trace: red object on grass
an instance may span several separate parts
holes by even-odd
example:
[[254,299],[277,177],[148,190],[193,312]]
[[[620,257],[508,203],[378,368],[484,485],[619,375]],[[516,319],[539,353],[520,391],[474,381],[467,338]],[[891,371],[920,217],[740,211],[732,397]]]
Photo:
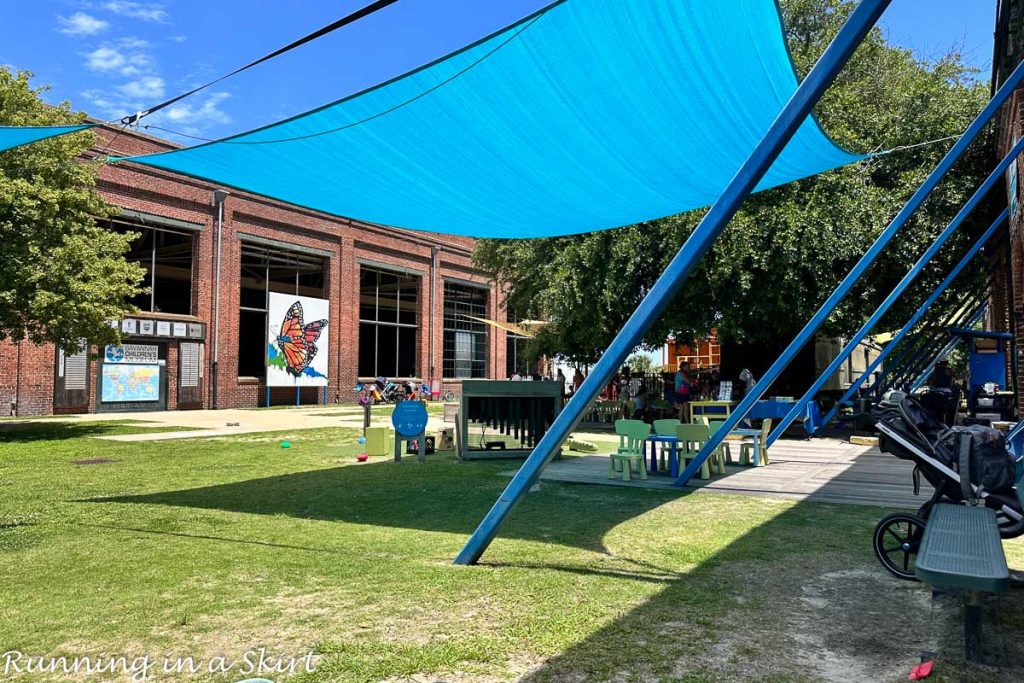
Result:
[[921,680],[930,676],[932,672],[933,662],[929,660],[918,665],[913,668],[908,676],[908,680],[914,681]]
[[363,462],[367,461],[368,457],[368,454],[364,453],[360,454],[359,453],[356,457],[359,462]]

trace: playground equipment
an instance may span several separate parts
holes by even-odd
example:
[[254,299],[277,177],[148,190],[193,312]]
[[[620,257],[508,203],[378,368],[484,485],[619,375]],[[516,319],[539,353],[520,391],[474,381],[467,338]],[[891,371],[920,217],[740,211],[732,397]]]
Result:
[[562,409],[561,387],[559,383],[548,381],[522,381],[466,380],[463,385],[458,416],[460,440],[458,446],[458,457],[463,460],[526,457],[542,438]]
[[[499,526],[536,479],[583,409],[607,381],[684,281],[695,263],[699,260],[770,162],[788,140],[787,128],[802,120],[849,56],[851,51],[889,3],[865,0],[856,9],[765,137],[641,303],[637,310],[613,341],[579,391],[485,518],[456,559],[461,564],[476,562],[497,532]],[[800,350],[811,338],[987,125],[1024,79],[1024,65],[1018,65],[897,216],[828,298],[793,342],[754,386],[678,478],[675,483],[681,487],[699,470],[729,432],[733,430]],[[954,219],[954,230],[994,182],[987,182]],[[905,278],[906,285],[916,277],[916,272]]]
[[[456,564],[472,564],[478,561],[515,505],[530,489],[585,410],[620,367],[652,324],[656,321],[690,273],[787,145],[842,68],[889,4],[889,0],[863,0],[853,11],[848,19],[758,144],[711,208],[649,291],[578,390],[496,502],[456,558]],[[729,428],[718,430],[684,474],[687,480],[712,453]],[[996,107],[987,108],[986,122],[995,112]],[[999,102],[1005,101],[1012,89],[1003,93]]]

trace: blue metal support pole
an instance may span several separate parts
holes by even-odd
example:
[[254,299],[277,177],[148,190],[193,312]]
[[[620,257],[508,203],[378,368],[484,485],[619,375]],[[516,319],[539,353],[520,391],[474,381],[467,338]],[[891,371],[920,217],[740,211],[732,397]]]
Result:
[[[996,184],[1003,182],[1006,171],[1024,149],[1024,139],[1020,139],[1009,151],[951,221],[912,266],[896,286],[845,345],[833,360],[798,400],[793,407],[774,428],[767,440],[767,447],[771,446],[799,416],[803,415],[808,404],[881,320],[884,316],[906,291],[956,231]],[[1007,209],[1002,217],[1009,214]]]
[[980,302],[977,293],[967,292],[946,305],[944,310],[939,312],[936,320],[925,323],[908,338],[892,362],[888,363],[881,376],[881,383],[890,383],[910,367],[918,356],[926,354],[929,347],[943,343],[935,340],[947,338],[948,328],[959,320],[975,311]]
[[930,194],[1000,109],[1024,78],[1024,61],[1017,67],[945,156],[888,227],[883,231],[865,254],[823,304],[794,340],[745,396],[738,406],[729,416],[676,480],[676,486],[684,486],[762,396],[816,332],[898,232]]
[[922,359],[934,357],[934,352],[944,345],[950,348],[940,354],[940,358],[945,358],[958,342],[947,338],[949,328],[955,326],[973,325],[984,313],[986,300],[989,292],[993,286],[995,269],[990,268],[985,286],[976,292],[969,291],[963,292],[959,299],[947,303],[945,312],[941,313],[939,320],[927,322],[912,338],[908,338],[909,344],[904,344],[893,363],[888,363],[879,381],[872,385],[871,390],[876,397],[880,397],[884,391],[900,383],[908,383],[923,366],[918,364]]
[[455,559],[455,564],[475,564],[494,538],[503,521],[532,486],[569,434],[580,416],[619,368],[685,282],[688,276],[766,173],[892,0],[862,0],[739,170],[616,336],[584,382],[545,434]]
[[[968,293],[945,323],[939,326],[939,334],[917,346],[907,360],[899,367],[889,371],[886,388],[901,385],[907,385],[929,363],[929,359],[936,358],[935,354],[941,347],[949,345],[950,341],[946,339],[949,328],[973,325],[984,314],[990,283],[981,291]],[[940,360],[945,358],[949,351],[940,354]],[[954,342],[951,348],[957,346]]]
[[892,362],[887,364],[870,388],[877,397],[895,383],[902,374],[915,363],[918,357],[927,355],[929,349],[933,349],[948,337],[948,328],[958,320],[974,311],[978,302],[975,294],[969,293],[954,301],[942,314],[938,321],[925,325],[905,338],[904,343],[900,344],[900,352]]
[[974,293],[967,293],[946,304],[941,311],[937,309],[935,319],[921,324],[917,330],[912,330],[899,345],[899,353],[893,352],[893,360],[887,363],[871,387],[872,392],[877,395],[884,390],[907,368],[913,363],[915,358],[938,339],[946,340],[948,336],[947,329],[958,316],[967,314],[966,307],[972,310]]
[[[946,359],[951,352],[963,339],[955,335],[950,341],[918,374],[910,385],[910,391],[913,392],[920,388],[932,373],[936,365]],[[982,303],[974,314],[968,319],[965,327],[971,327],[979,321],[983,316],[987,307],[987,303]]]
[[921,332],[924,338],[922,343],[917,343],[905,353],[899,365],[895,364],[884,373],[882,383],[875,392],[878,397],[887,390],[906,385],[928,362],[941,347],[949,343],[948,329],[959,324],[977,311],[982,304],[981,296],[970,292],[946,319],[944,323],[934,330],[935,334],[929,338],[926,330]]
[[971,247],[935,290],[930,295],[879,354],[868,366],[824,417],[822,426],[829,424],[838,411],[839,406],[848,402],[897,347],[904,337],[906,337],[947,289],[980,251],[985,244],[997,231],[1006,219],[1008,212],[1004,211]]
[[958,343],[956,337],[950,337],[948,330],[952,327],[959,326],[965,320],[970,321],[972,316],[982,309],[983,303],[980,296],[971,295],[965,303],[963,308],[951,318],[940,334],[928,340],[916,349],[909,359],[900,367],[888,375],[885,384],[880,390],[879,394],[891,388],[910,390],[911,381],[921,373],[928,373],[929,362],[934,364],[945,358]]

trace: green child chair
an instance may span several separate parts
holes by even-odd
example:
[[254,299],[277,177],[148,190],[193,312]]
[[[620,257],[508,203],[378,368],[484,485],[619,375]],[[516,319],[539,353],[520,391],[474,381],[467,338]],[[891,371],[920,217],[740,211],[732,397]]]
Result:
[[615,430],[620,438],[620,445],[616,453],[610,455],[609,479],[617,479],[617,473],[621,471],[623,481],[630,481],[633,464],[637,466],[637,473],[641,479],[647,480],[647,468],[643,453],[644,442],[650,434],[651,426],[642,421],[621,419],[615,421]]
[[[677,428],[677,434],[680,460],[684,462],[695,459],[699,453],[703,444],[710,439],[710,429],[707,425],[699,424],[680,424]],[[721,449],[716,449],[709,459],[701,464],[700,478],[705,480],[710,479],[711,469],[711,464],[715,465],[716,473],[725,474],[724,459]]]
[[[718,449],[725,463],[732,464],[733,460],[732,457],[731,446],[728,441],[724,440],[719,445]],[[724,420],[713,420],[709,421],[710,436],[714,436],[724,423]]]

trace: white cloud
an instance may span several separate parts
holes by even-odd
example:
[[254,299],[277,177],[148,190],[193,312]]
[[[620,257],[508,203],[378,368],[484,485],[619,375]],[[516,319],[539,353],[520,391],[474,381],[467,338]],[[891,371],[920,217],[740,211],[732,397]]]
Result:
[[168,38],[172,42],[179,43],[183,43],[187,41],[187,36],[183,35],[176,35]]
[[105,72],[118,70],[125,66],[128,60],[120,51],[115,48],[108,46],[103,46],[85,55],[86,59],[86,67],[91,70]]
[[173,106],[167,110],[165,115],[168,122],[187,125],[185,132],[190,132],[204,127],[210,124],[227,124],[232,122],[232,117],[220,108],[221,103],[230,98],[230,94],[225,92],[217,92],[210,95],[199,105],[192,103],[180,104]]
[[144,21],[161,22],[165,22],[168,18],[168,14],[164,8],[158,4],[143,3],[124,0],[112,0],[103,4],[105,9],[119,15],[135,19],[139,19]]
[[107,29],[110,25],[107,21],[96,18],[83,12],[77,12],[69,17],[58,16],[59,31],[67,35],[79,36],[80,35],[93,35],[101,32]]
[[153,71],[153,60],[146,52],[136,51],[127,54],[121,49],[144,48],[149,44],[142,40],[131,38],[127,38],[112,42],[103,43],[99,48],[84,54],[86,67],[92,71],[103,72],[115,72],[125,76],[132,77]]
[[150,47],[150,43],[146,40],[134,37],[126,37],[116,40],[119,47],[130,50],[138,50],[145,49]]
[[153,75],[147,75],[121,85],[117,88],[125,97],[148,101],[163,97],[165,93],[165,82],[163,78]]

